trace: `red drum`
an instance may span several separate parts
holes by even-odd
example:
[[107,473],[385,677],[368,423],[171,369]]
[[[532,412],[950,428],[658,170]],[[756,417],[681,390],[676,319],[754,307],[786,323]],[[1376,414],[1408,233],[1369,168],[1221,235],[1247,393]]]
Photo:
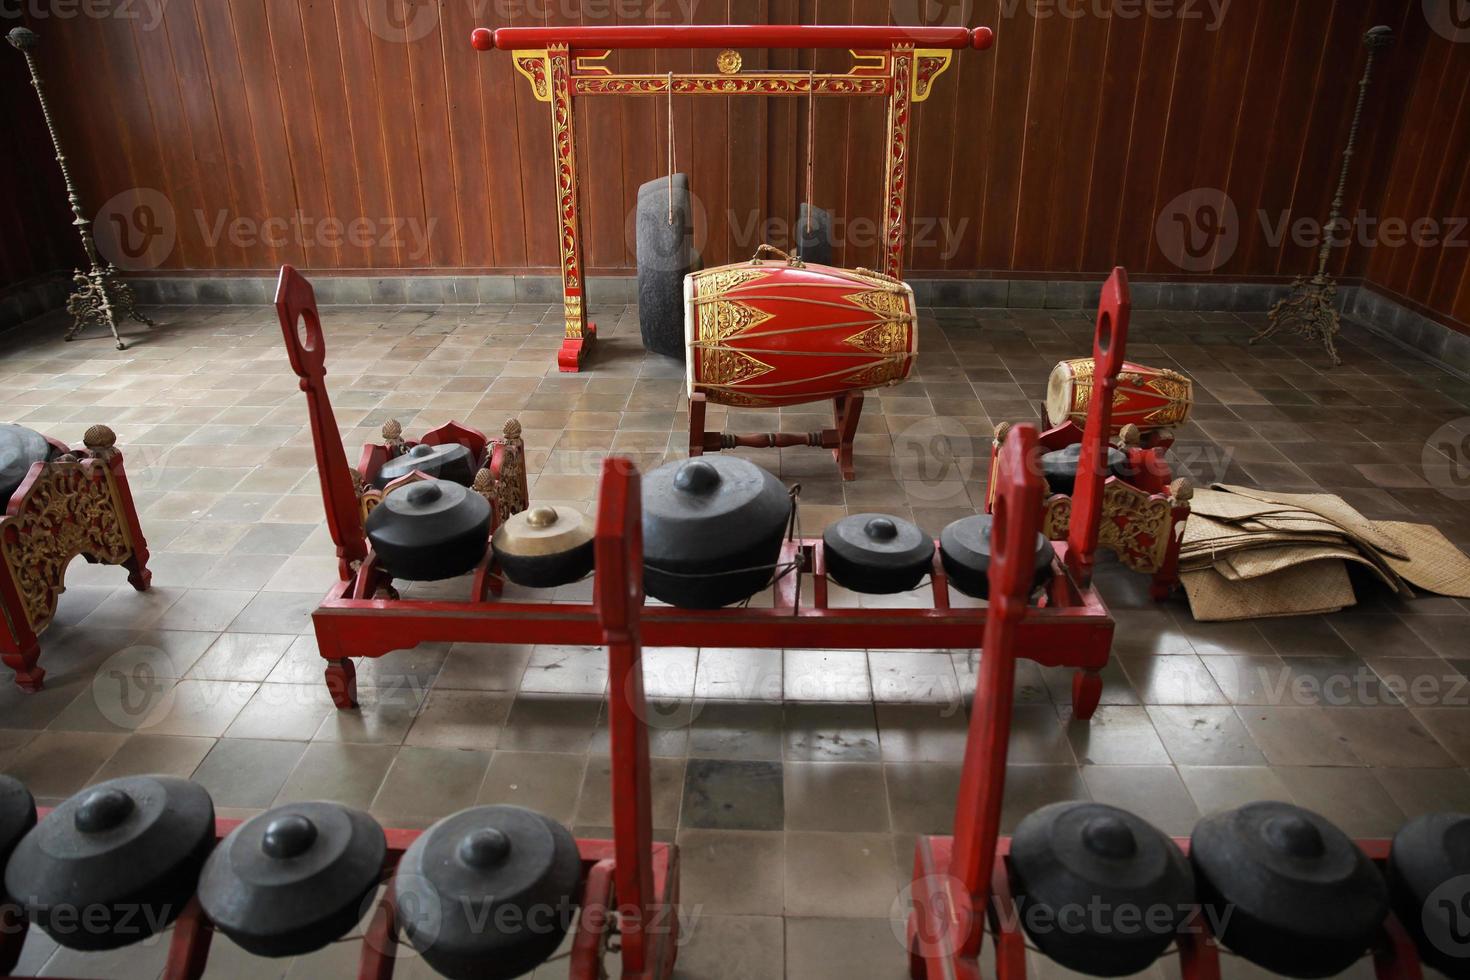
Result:
[[[1177,426],[1187,421],[1193,401],[1192,381],[1176,371],[1125,362],[1118,376],[1111,421],[1111,432],[1116,435],[1125,425],[1134,424],[1142,431]],[[1085,427],[1087,413],[1093,394],[1094,361],[1090,357],[1060,361],[1049,376],[1045,406],[1048,424],[1056,426],[1068,420]]]
[[873,272],[788,261],[757,260],[690,273],[684,280],[686,360],[689,394],[704,393],[710,402],[733,406],[780,406],[807,403],[857,391],[897,384],[908,377],[917,351],[917,317],[912,289],[905,283]]

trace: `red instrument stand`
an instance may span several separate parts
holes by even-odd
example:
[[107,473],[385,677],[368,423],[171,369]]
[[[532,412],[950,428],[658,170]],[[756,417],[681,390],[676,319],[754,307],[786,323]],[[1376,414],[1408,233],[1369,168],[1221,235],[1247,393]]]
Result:
[[[1051,452],[1079,444],[1103,445],[1103,449],[1079,459],[1079,473],[1103,473],[1097,546],[1113,551],[1126,568],[1153,576],[1151,595],[1157,601],[1165,600],[1178,583],[1179,550],[1193,490],[1186,479],[1174,480],[1164,454],[1173,441],[1172,434],[1156,430],[1136,437],[1136,426],[1124,426],[1120,447],[1127,457],[1127,479],[1106,474],[1106,447],[1118,378],[1124,364],[1130,303],[1126,272],[1118,267],[1105,285],[1094,347],[1094,384],[1098,387],[1090,402],[1085,431],[1070,419],[1041,433],[1038,440],[1042,452]],[[1057,541],[1069,535],[1077,494],[1048,494],[1042,502],[1041,532]],[[998,425],[991,449],[989,510],[993,502],[998,459],[1012,425],[1004,421]],[[1110,305],[1112,321],[1111,341],[1103,344],[1102,317]]]
[[[565,334],[557,360],[561,372],[579,371],[596,337],[596,328],[586,317],[574,111],[577,96],[634,95],[684,95],[841,96],[885,96],[888,101],[883,219],[883,273],[896,278],[901,275],[908,169],[913,150],[909,140],[911,105],[927,98],[933,82],[950,64],[955,49],[989,49],[994,39],[990,28],[773,25],[638,26],[594,26],[477,28],[470,38],[475,50],[510,50],[517,71],[529,81],[534,98],[549,105],[553,137]],[[711,70],[701,73],[624,74],[612,71],[605,63],[611,50],[628,49],[722,49]],[[846,73],[783,71],[742,71],[740,49],[850,49],[855,65]]]
[[843,480],[854,480],[853,445],[864,401],[863,391],[844,392],[833,400],[834,427],[810,433],[785,433],[735,434],[705,430],[707,399],[705,393],[693,393],[689,399],[689,453],[691,457],[733,448],[774,448],[809,446],[830,449]]
[[[289,267],[283,269],[277,307],[292,363],[307,394],[329,527],[340,557],[340,577],[312,616],[330,693],[339,709],[356,708],[354,657],[376,657],[425,642],[450,642],[603,645],[608,593],[599,567],[597,587],[591,602],[507,601],[496,598],[501,583],[490,555],[475,576],[464,601],[400,598],[375,563],[362,529],[361,508],[341,446],[325,387],[321,328],[309,284]],[[641,642],[650,646],[854,649],[975,648],[986,615],[983,609],[951,607],[947,577],[936,557],[927,608],[830,607],[820,539],[788,540],[780,562],[796,562],[803,573],[778,577],[769,607],[696,610],[654,605],[641,610]],[[1114,623],[1091,581],[1092,553],[1097,541],[1097,508],[1076,507],[1067,542],[1057,542],[1053,576],[1038,606],[1018,629],[1017,653],[1045,666],[1074,668],[1073,711],[1078,718],[1089,718],[1099,703],[1102,687],[1099,671],[1108,663]],[[1101,497],[1101,478],[1079,479],[1079,487]],[[1088,429],[1100,455],[1104,430]],[[612,488],[604,476],[603,501]]]
[[[1010,840],[999,835],[1014,695],[1015,659],[1023,654],[1022,641],[1027,623],[1041,611],[1027,606],[1030,575],[1028,557],[1040,514],[1043,482],[1035,465],[1039,442],[1033,427],[1017,426],[999,449],[993,488],[994,522],[989,610],[956,807],[953,836],[925,835],[917,840],[911,890],[912,905],[907,932],[910,975],[915,980],[977,980],[981,975],[980,956],[987,933],[994,944],[995,973],[999,980],[1025,980],[1027,947],[1007,859]],[[1210,936],[1207,916],[1193,914],[1177,940],[1184,980],[1220,980],[1220,949]],[[1422,973],[1414,945],[1398,921],[1390,915],[1373,955],[1380,980],[1420,980]],[[1116,274],[1105,295],[1099,335],[1105,339],[1109,306],[1116,312],[1117,286],[1124,285]],[[1375,862],[1386,862],[1390,841],[1372,840],[1358,842]],[[1079,509],[1097,506],[1099,485],[1079,489]],[[1100,368],[1112,345],[1103,342],[1098,351]],[[1089,415],[1087,432],[1094,437],[1097,414]],[[1084,443],[1083,461],[1096,449],[1096,443]],[[1109,404],[1111,397],[1099,397],[1093,403]]]
[[55,440],[49,440],[59,455],[50,461],[36,463],[12,495],[0,524],[0,610],[5,618],[0,634],[0,661],[15,671],[16,684],[26,692],[42,691],[45,670],[39,666],[40,636],[53,620],[69,563],[80,554],[92,563],[120,565],[127,569],[129,583],[140,592],[148,589],[152,578],[147,566],[149,555],[114,434],[106,425],[96,425],[86,430],[83,447],[71,448]]

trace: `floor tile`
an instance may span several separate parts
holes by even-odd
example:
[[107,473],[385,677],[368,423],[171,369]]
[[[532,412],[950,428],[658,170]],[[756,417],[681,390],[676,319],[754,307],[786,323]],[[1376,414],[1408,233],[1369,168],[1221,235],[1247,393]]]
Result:
[[889,834],[793,832],[786,833],[785,910],[788,916],[876,917],[887,915],[897,898],[900,885],[892,857],[892,842]]
[[1375,708],[1332,708],[1327,711],[1328,720],[1360,759],[1372,766],[1409,768],[1424,767],[1450,767],[1455,761],[1408,709],[1393,707]]
[[306,741],[312,739],[329,713],[337,711],[324,684],[308,684],[302,685],[265,683],[258,686],[254,695],[224,732],[226,738],[280,739]]
[[880,748],[874,708],[871,704],[847,704],[789,703],[784,706],[783,721],[784,736],[783,757],[789,761],[830,761],[871,762],[880,759]]
[[319,800],[332,801],[363,810],[370,807],[398,751],[395,746],[370,745],[332,742],[312,742],[306,748],[279,791],[272,805]]
[[[680,813],[686,782],[686,760],[661,758],[651,760],[650,773],[653,827],[659,829],[672,829],[680,826]],[[610,760],[605,756],[588,758],[575,816],[576,825],[610,826],[613,821],[611,794],[612,768]]]
[[[936,762],[953,761],[963,756],[969,722],[959,704],[898,704],[878,703],[875,708],[879,732],[880,753],[885,762]],[[1035,740],[1035,726],[1027,724],[1028,718],[1023,712],[1034,710],[1034,706],[1021,706],[1015,709],[1018,717],[1012,728],[1012,747],[1022,752],[1031,748]],[[1051,715],[1051,708],[1047,706],[1042,709]]]
[[215,740],[208,738],[135,734],[125,740],[114,753],[91,778],[91,782],[99,782],[124,776],[158,774],[189,778],[215,745]]
[[1066,727],[1066,732],[1077,761],[1083,764],[1110,765],[1139,765],[1168,764],[1171,760],[1144,707],[1119,705],[1115,706],[1100,706],[1089,721],[1072,718],[1069,710],[1061,705],[1056,710],[1059,718]]
[[294,637],[282,634],[231,633],[222,633],[203,655],[190,668],[186,676],[197,679],[248,681],[264,681],[291,644]]
[[784,973],[784,927],[782,918],[775,915],[720,915],[700,911],[681,916],[680,933],[681,942],[676,967],[679,976],[688,980],[749,980],[753,978],[778,977]]
[[842,980],[859,976],[872,980],[901,980],[908,975],[900,941],[895,937],[893,924],[886,918],[790,918],[786,920],[787,980]]
[[359,692],[359,707],[352,709],[337,709],[327,712],[313,737],[314,741],[335,741],[390,745],[402,744],[413,723],[421,704],[422,695],[405,690],[361,688]]
[[884,769],[890,809],[890,823],[895,832],[922,834],[947,834],[952,832],[956,800],[960,779],[960,765],[954,764],[905,763],[884,765]]
[[599,714],[599,701],[593,698],[525,693],[516,697],[500,737],[499,748],[517,751],[539,751],[585,753],[588,749]]
[[889,827],[888,800],[882,765],[860,763],[821,763],[787,762],[783,768],[785,826],[787,830],[860,832],[869,831],[887,831]]
[[806,701],[813,702],[867,702],[873,698],[864,651],[830,650],[785,650],[784,655],[783,691],[786,702]]
[[527,807],[568,825],[575,819],[589,757],[579,754],[532,752],[513,752],[500,750],[494,753],[476,800],[476,804],[506,804]]
[[785,833],[774,832],[694,829],[685,827],[678,834],[681,864],[681,902],[687,907],[699,908],[703,913],[743,915],[769,913],[784,906]]
[[306,742],[232,738],[219,740],[191,777],[208,790],[217,807],[238,807],[261,808],[269,807],[308,746]]
[[1291,801],[1290,792],[1275,769],[1265,766],[1180,766],[1179,773],[1202,816],[1237,807],[1246,802],[1265,800]]
[[688,753],[691,758],[750,759],[778,761],[782,758],[782,707],[779,703],[722,701],[710,700],[701,703],[691,723],[688,742]]
[[424,827],[443,816],[473,805],[490,763],[491,753],[449,749],[403,747],[398,752],[371,806],[371,812],[387,826]]
[[743,760],[692,759],[686,769],[681,820],[682,826],[705,829],[752,830],[780,830],[784,824],[782,767],[780,763]]
[[1370,770],[1357,768],[1279,767],[1276,771],[1289,790],[1295,803],[1320,814],[1333,822],[1351,837],[1391,837],[1405,821],[1405,816]]
[[437,748],[458,748],[490,751],[496,747],[501,727],[509,713],[511,702],[509,694],[439,690],[430,691],[405,739],[405,744]]
[[1331,721],[1328,709],[1312,707],[1239,706],[1236,712],[1267,761],[1274,766],[1358,766],[1364,764],[1353,750],[1348,740]]
[[1199,815],[1198,808],[1174,768],[1163,766],[1088,766],[1082,768],[1082,775],[1092,799],[1131,811],[1171,835],[1188,835]]
[[782,696],[782,652],[778,650],[763,650],[732,648],[704,648],[700,650],[696,675],[695,695],[700,698],[779,702]]
[[1181,765],[1262,765],[1266,760],[1231,707],[1223,706],[1150,705],[1147,711],[1165,748],[1175,763]]
[[92,784],[94,773],[119,750],[127,739],[126,735],[83,732],[41,732],[14,753],[7,764],[7,773],[25,784],[35,798],[57,801],[69,796]]

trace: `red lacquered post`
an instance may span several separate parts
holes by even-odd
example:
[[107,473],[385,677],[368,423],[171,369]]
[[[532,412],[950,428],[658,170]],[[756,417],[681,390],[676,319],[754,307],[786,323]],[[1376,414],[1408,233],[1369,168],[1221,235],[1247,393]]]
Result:
[[912,45],[916,48],[961,49],[980,46],[971,31],[964,27],[844,26],[832,25],[725,25],[641,25],[510,27],[493,30],[480,28],[471,33],[471,44],[478,50],[489,50],[490,43],[500,50],[532,50],[563,43],[571,48],[601,50],[639,48],[689,49],[693,48],[886,49],[895,45]]
[[1068,531],[1067,567],[1077,584],[1084,587],[1090,584],[1102,516],[1103,486],[1107,476],[1106,462],[1114,396],[1124,357],[1131,304],[1126,271],[1117,266],[1102,289],[1095,330],[1094,349],[1094,392],[1084,432],[1072,500],[1072,508]]
[[1041,511],[1042,485],[1037,458],[1037,431],[1032,425],[1017,425],[1002,446],[991,540],[990,594],[976,688],[956,810],[953,855],[950,870],[975,909],[969,934],[959,955],[969,957],[977,954],[983,934],[983,911],[986,907],[999,834],[1010,727],[1013,713],[1016,631],[1026,614],[1033,573],[1030,565]]

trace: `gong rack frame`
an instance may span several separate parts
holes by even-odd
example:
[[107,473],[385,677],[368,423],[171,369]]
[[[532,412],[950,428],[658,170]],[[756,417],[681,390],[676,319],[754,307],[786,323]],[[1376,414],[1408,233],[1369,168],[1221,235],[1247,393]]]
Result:
[[[596,338],[596,324],[587,320],[580,222],[580,182],[576,151],[574,108],[578,96],[639,95],[698,95],[820,96],[827,97],[883,96],[887,98],[882,236],[882,272],[901,278],[908,171],[914,151],[909,139],[911,106],[928,98],[934,80],[949,67],[955,50],[990,48],[994,35],[990,28],[727,24],[723,25],[684,25],[572,26],[477,28],[470,35],[476,51],[509,50],[517,71],[529,81],[534,99],[549,106],[555,157],[554,175],[559,227],[558,240],[565,336],[558,354],[558,368],[565,373],[579,371]],[[713,72],[618,73],[605,64],[610,53],[619,49],[722,49]],[[855,63],[848,72],[744,71],[738,49],[849,49]]]
[[[599,569],[591,601],[509,601],[490,550],[476,571],[466,600],[401,598],[377,562],[363,531],[361,487],[370,474],[349,469],[325,385],[325,349],[311,284],[288,265],[282,269],[276,305],[291,364],[306,394],[329,529],[339,557],[339,577],[312,616],[329,694],[340,710],[358,706],[354,658],[379,656],[426,642],[511,644],[603,645],[611,595]],[[848,649],[975,648],[985,609],[952,607],[945,571],[936,557],[931,577],[928,608],[856,608],[831,606],[819,537],[787,540],[780,563],[798,563],[803,574],[780,575],[773,586],[771,606],[692,610],[652,604],[640,610],[642,642],[649,646]],[[1099,702],[1115,624],[1092,580],[1102,501],[1105,451],[1117,376],[1122,364],[1130,309],[1126,272],[1116,269],[1102,290],[1094,341],[1095,378],[1102,395],[1091,402],[1067,540],[1055,542],[1054,574],[1035,610],[1017,627],[1016,654],[1042,665],[1073,669],[1073,715],[1090,719]],[[391,458],[406,444],[366,448],[363,460]],[[633,512],[619,533],[630,537],[642,516]],[[527,505],[524,495],[497,517]],[[632,467],[617,460],[613,469]]]

